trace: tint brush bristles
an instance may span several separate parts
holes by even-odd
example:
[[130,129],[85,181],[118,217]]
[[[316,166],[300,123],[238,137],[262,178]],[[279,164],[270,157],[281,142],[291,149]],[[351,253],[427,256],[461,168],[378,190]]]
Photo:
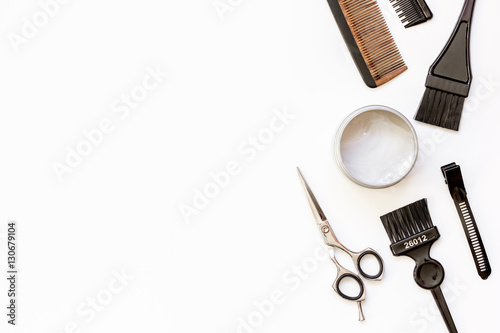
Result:
[[363,79],[368,86],[373,88],[382,85],[405,71],[407,68],[403,59],[391,34],[376,0],[327,0],[336,20],[343,37]]
[[433,17],[432,13],[424,0],[390,0],[397,13],[403,24],[406,23],[405,28],[408,28],[419,24],[425,22]]
[[433,125],[453,130],[458,131],[460,123],[465,97],[439,90],[430,88],[426,88],[425,92],[415,118],[415,120],[427,123]]
[[387,214],[381,217],[382,222],[389,237],[392,243],[397,243],[413,236],[433,227],[433,224],[429,213],[426,199],[423,199]]

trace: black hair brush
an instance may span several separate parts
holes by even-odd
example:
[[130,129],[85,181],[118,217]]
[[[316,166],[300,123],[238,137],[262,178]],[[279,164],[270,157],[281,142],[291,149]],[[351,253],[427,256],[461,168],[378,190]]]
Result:
[[413,259],[416,263],[414,271],[414,280],[421,287],[431,291],[443,318],[449,331],[453,333],[457,333],[456,327],[441,290],[440,286],[444,278],[444,270],[441,264],[430,257],[430,249],[432,245],[440,236],[437,228],[433,224],[429,213],[426,199],[423,199],[380,217],[387,233],[392,243],[390,247],[395,256],[405,255]]
[[469,95],[470,88],[472,77],[470,66],[470,30],[475,0],[466,0],[461,14],[457,24],[451,36],[446,45],[437,59],[430,67],[426,82],[426,90],[422,99],[416,115],[415,120],[453,130],[458,131],[465,98]]

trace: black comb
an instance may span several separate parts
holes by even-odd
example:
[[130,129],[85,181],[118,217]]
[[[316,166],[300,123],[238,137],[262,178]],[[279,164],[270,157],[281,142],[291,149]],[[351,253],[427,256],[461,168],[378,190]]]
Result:
[[440,236],[437,227],[433,226],[429,212],[426,198],[406,206],[380,217],[386,231],[392,243],[390,247],[395,256],[405,255],[413,259],[417,263],[413,273],[415,281],[420,287],[431,291],[447,327],[449,332],[456,333],[458,332],[441,290],[440,286],[444,278],[444,270],[441,264],[430,257],[430,249],[432,245]]
[[424,0],[390,0],[397,13],[403,24],[405,24],[405,29],[419,24],[425,22],[433,17],[432,13]]

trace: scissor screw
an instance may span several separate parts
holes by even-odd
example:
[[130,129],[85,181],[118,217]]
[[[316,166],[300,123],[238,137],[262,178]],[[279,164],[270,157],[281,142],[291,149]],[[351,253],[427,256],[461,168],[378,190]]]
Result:
[[325,225],[324,225],[321,230],[322,230],[322,232],[326,234],[327,233],[329,232],[329,227]]

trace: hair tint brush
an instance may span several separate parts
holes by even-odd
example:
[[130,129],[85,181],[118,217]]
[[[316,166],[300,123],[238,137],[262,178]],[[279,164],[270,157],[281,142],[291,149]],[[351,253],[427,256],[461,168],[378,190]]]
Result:
[[391,241],[391,250],[395,256],[405,255],[413,259],[417,263],[413,273],[415,281],[420,287],[431,291],[436,303],[449,331],[453,333],[457,333],[456,327],[441,290],[440,286],[444,278],[444,270],[441,264],[430,257],[430,249],[432,245],[440,236],[437,228],[433,224],[429,213],[426,199],[423,199],[387,214],[381,217],[382,222]]
[[466,0],[458,22],[451,36],[446,45],[437,59],[430,67],[426,82],[426,90],[422,99],[416,115],[415,120],[453,130],[458,131],[465,98],[469,95],[470,87],[472,79],[470,64],[470,30],[475,0]]
[[376,0],[328,0],[329,5],[349,51],[366,85],[372,88],[378,87],[404,72],[407,68],[387,25]]

